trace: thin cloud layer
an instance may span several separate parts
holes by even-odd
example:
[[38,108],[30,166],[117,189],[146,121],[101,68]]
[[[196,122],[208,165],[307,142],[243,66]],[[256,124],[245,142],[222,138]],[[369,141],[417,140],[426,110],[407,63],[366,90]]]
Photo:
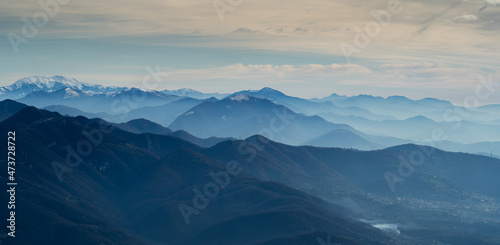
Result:
[[[164,86],[203,88],[201,81],[215,83],[223,89],[228,85],[221,80],[242,81],[246,83],[230,84],[235,90],[248,88],[250,82],[266,85],[265,83],[293,84],[291,93],[298,95],[314,82],[318,87],[335,84],[346,93],[352,93],[363,86],[384,88],[385,93],[403,93],[410,87],[425,97],[430,90],[453,86],[463,93],[474,88],[478,74],[496,73],[500,63],[496,56],[500,50],[500,0],[375,0],[371,1],[361,0],[344,1],[314,0],[309,1],[287,0],[266,1],[260,0],[224,1],[226,9],[217,11],[213,1],[185,0],[146,0],[141,2],[129,0],[106,0],[70,1],[59,6],[56,12],[28,43],[20,45],[20,54],[13,53],[7,35],[11,32],[22,36],[23,16],[30,22],[35,14],[45,10],[38,0],[0,2],[0,31],[3,43],[1,61],[6,64],[1,83],[8,84],[16,77],[40,73],[40,67],[44,67],[43,73],[76,76],[92,79],[88,82],[130,83],[144,76],[144,71],[119,67],[140,67],[160,65],[169,69],[169,84]],[[348,60],[342,46],[351,48]],[[305,60],[289,59],[303,54]],[[248,54],[234,55],[240,50],[247,50]],[[427,89],[419,88],[424,83]],[[395,5],[401,11],[394,11]],[[42,64],[52,64],[49,68]]]
[[[130,0],[114,1],[72,1],[61,7],[58,13],[39,35],[46,37],[83,37],[140,35],[148,34],[205,35],[209,36],[246,35],[250,37],[247,41],[243,41],[233,44],[258,48],[275,48],[279,45],[284,50],[302,50],[314,46],[311,50],[326,50],[333,53],[342,54],[338,46],[343,42],[353,43],[357,30],[363,31],[367,23],[378,20],[370,12],[374,10],[389,11],[388,0],[365,1],[361,0],[345,1],[332,1],[318,0],[308,1],[280,0],[271,2],[262,0],[244,1],[238,6],[230,6],[232,11],[223,12],[224,21],[221,21],[212,2],[191,0],[181,1],[148,0],[139,2]],[[497,0],[479,1],[453,1],[449,0],[429,1],[400,1],[402,12],[398,14],[391,14],[389,25],[381,29],[379,34],[370,45],[373,50],[402,46],[413,49],[448,47],[446,51],[463,46],[469,46],[469,50],[462,50],[471,54],[498,49],[498,45],[492,46],[493,40],[498,40],[500,27],[483,34],[481,38],[477,38],[478,31],[492,24],[491,16],[500,12]],[[21,16],[30,17],[42,9],[36,0],[10,3],[3,2],[1,13],[4,18],[10,19],[9,23],[4,23],[2,33],[19,32],[22,26]],[[460,22],[473,22],[477,25],[464,25]],[[485,4],[489,5],[487,9],[477,11]],[[478,44],[472,47],[468,44],[474,40]],[[277,39],[278,44],[272,42],[277,36],[282,38]],[[458,32],[461,38],[456,38]]]

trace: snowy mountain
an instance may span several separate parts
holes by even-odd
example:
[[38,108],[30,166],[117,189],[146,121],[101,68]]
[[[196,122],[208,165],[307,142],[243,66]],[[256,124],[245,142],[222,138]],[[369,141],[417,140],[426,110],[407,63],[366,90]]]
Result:
[[209,93],[204,93],[191,89],[185,88],[181,88],[183,89],[173,90],[166,90],[160,91],[163,93],[169,95],[173,95],[181,97],[188,97],[201,100],[211,98],[213,97],[217,99],[221,99],[227,96],[229,94]]
[[[23,78],[8,86],[0,87],[0,100],[9,99],[19,99],[24,97],[33,92],[41,91],[50,93],[61,90],[67,89],[68,96],[77,95],[74,91],[78,91],[86,95],[104,94],[109,97],[117,96],[122,93],[125,94],[134,89],[124,87],[106,86],[95,84],[91,84],[79,81],[75,78],[64,76],[57,76],[32,76]],[[209,93],[203,93],[192,89],[184,88],[182,89],[174,90],[150,91],[142,90],[142,92],[154,93],[160,97],[186,97],[203,100],[213,97],[220,100],[229,94]]]
[[45,107],[55,105],[62,105],[72,107],[85,112],[92,113],[105,113],[113,115],[120,115],[125,116],[132,110],[148,106],[156,106],[163,105],[182,98],[180,97],[171,95],[167,95],[157,91],[145,90],[134,88],[129,89],[125,88],[118,92],[100,93],[86,92],[76,89],[67,88],[49,92],[43,91],[34,91],[22,98],[18,99],[19,102],[39,107]]
[[45,76],[29,76],[21,79],[9,86],[0,87],[0,99],[19,99],[33,92],[40,91],[51,92],[63,89],[69,89],[68,92],[78,90],[76,91],[81,91],[87,94],[108,93],[112,93],[123,90],[125,88],[117,87],[112,87],[81,82],[73,78],[64,76],[53,76],[49,77]]

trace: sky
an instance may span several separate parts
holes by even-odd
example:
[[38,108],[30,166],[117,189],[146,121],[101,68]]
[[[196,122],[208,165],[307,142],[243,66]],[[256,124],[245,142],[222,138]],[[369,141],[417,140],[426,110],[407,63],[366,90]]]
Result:
[[[289,0],[266,1],[262,0],[146,0],[142,1],[120,0],[25,0],[0,2],[0,86],[10,85],[20,78],[33,75],[66,75],[85,82],[112,85],[138,87],[152,68],[160,72],[161,78],[158,89],[192,88],[199,91],[228,93],[241,90],[271,87],[291,95],[305,98],[322,97],[335,93],[343,95],[370,94],[380,96],[401,95],[416,99],[431,97],[445,99],[459,105],[481,85],[481,77],[491,76],[492,83],[500,82],[500,60],[498,56],[500,49],[500,0],[311,0],[307,1]],[[484,103],[500,103],[500,84],[492,95]]]

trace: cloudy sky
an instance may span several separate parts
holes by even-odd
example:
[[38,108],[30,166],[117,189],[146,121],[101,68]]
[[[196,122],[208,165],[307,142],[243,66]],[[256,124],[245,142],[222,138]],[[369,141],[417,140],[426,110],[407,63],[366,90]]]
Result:
[[[141,86],[141,82],[148,73],[147,67],[159,67],[162,75],[161,89],[176,89],[186,87],[208,92],[231,92],[239,90],[272,87],[298,97],[321,97],[334,93],[349,95],[368,94],[384,96],[403,95],[412,98],[436,97],[460,104],[467,96],[472,95],[479,84],[478,76],[492,75],[493,82],[500,82],[500,58],[500,0],[311,0],[307,1],[289,0],[145,0],[141,1],[119,0],[26,0],[22,1],[1,1],[0,6],[0,86],[8,85],[23,77],[33,75],[67,75],[86,82],[125,86]],[[497,95],[487,102],[500,103],[500,87]]]

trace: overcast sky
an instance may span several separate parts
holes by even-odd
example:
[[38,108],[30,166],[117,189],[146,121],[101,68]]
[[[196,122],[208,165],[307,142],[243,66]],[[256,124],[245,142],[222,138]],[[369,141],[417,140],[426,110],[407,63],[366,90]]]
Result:
[[[121,0],[94,0],[78,1],[60,0],[57,8],[40,6],[39,0],[0,1],[0,86],[8,85],[23,77],[33,75],[67,75],[85,82],[125,86],[141,86],[142,79],[149,74],[146,67],[159,67],[164,76],[159,89],[176,89],[185,87],[208,92],[231,92],[239,90],[271,87],[298,97],[322,97],[334,93],[349,95],[368,94],[384,96],[401,95],[416,99],[427,97],[446,99],[459,104],[479,86],[478,76],[492,74],[493,81],[500,82],[500,0],[369,0],[273,0],[217,0],[219,15],[212,0],[145,0],[141,1]],[[500,104],[500,86],[498,93],[487,102]],[[39,27],[35,26],[36,34],[29,28],[34,16]],[[57,0],[40,0],[53,3]]]

